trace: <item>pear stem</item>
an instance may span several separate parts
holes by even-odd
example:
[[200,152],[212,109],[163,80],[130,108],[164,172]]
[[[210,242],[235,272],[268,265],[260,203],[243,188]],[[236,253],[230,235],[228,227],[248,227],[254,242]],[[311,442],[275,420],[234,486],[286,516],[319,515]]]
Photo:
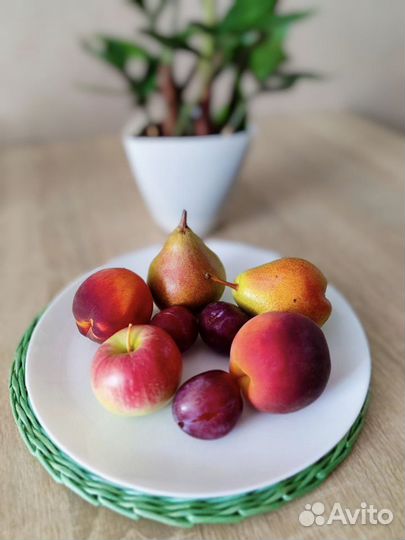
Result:
[[126,348],[128,353],[131,352],[130,343],[130,335],[132,326],[133,326],[131,322],[128,326],[126,338]]
[[186,229],[188,228],[187,221],[187,211],[185,210],[183,210],[181,218],[179,225],[180,232],[185,233]]
[[210,280],[214,282],[231,288],[235,290],[238,290],[238,284],[230,282],[228,282],[212,275],[208,273],[205,273],[205,278]]

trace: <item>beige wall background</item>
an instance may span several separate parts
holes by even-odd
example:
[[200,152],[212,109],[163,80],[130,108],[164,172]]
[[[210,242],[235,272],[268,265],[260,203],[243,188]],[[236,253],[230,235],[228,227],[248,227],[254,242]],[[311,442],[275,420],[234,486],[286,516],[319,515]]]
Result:
[[[124,96],[100,95],[84,90],[83,85],[90,84],[108,86],[121,90],[121,82],[113,72],[84,53],[79,45],[80,38],[100,30],[128,37],[142,21],[136,11],[123,0],[33,0],[0,0],[2,27],[0,35],[0,144],[61,140],[119,131],[131,111],[130,101]],[[314,69],[324,74],[326,80],[315,83],[303,83],[291,92],[260,98],[253,107],[253,115],[268,115],[325,109],[346,109],[367,116],[395,128],[402,129],[405,121],[404,98],[404,5],[404,0],[291,0],[284,2],[285,9],[316,7],[318,15],[293,29],[289,48],[295,64],[301,68]],[[188,17],[198,12],[199,0],[182,0],[183,16]]]

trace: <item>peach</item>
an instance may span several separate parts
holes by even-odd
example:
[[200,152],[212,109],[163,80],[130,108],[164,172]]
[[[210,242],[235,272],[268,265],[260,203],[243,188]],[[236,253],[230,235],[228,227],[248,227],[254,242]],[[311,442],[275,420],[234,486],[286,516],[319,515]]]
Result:
[[130,325],[112,336],[98,348],[93,361],[91,375],[92,389],[97,399],[108,411],[118,415],[129,416],[141,416],[157,411],[168,403],[174,394],[180,382],[182,370],[182,359],[180,351],[172,338],[162,329],[149,325]]
[[231,348],[230,371],[238,382],[245,396],[257,410],[270,413],[286,413],[296,411],[308,405],[318,398],[325,388],[329,378],[331,367],[328,345],[321,329],[309,318],[301,314],[281,312],[269,312],[255,317],[246,323],[236,335]]
[[130,270],[123,268],[108,268],[94,273],[81,284],[74,297],[72,309],[77,326],[81,334],[96,342],[101,343],[107,339],[119,330],[131,324],[143,324],[149,322],[153,308],[153,299],[149,288],[142,278]]

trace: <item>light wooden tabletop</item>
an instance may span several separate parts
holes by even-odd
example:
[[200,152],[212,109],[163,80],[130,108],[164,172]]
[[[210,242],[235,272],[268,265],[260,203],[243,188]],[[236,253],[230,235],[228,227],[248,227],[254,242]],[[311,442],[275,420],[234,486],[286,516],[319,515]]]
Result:
[[[364,538],[404,538],[404,402],[403,339],[404,317],[403,292],[403,180],[404,166],[403,137],[358,117],[341,114],[322,114],[314,116],[274,117],[261,125],[240,181],[229,201],[217,236],[274,249],[286,255],[301,256],[312,260],[349,299],[363,322],[370,340],[373,359],[372,399],[366,425],[352,454],[318,490],[276,511],[232,526],[201,526],[182,531],[145,520],[134,522],[106,510],[92,507],[70,491],[54,482],[25,448],[13,421],[8,401],[8,377],[12,357],[19,338],[36,313],[71,279],[123,252],[164,240],[164,236],[149,218],[133,183],[119,139],[110,137],[74,142],[3,148],[0,152],[0,323],[1,385],[0,539],[175,539]],[[297,519],[305,504],[321,500],[329,510],[336,501],[353,511],[363,502],[391,510],[395,515],[391,525],[340,525],[302,527]]]

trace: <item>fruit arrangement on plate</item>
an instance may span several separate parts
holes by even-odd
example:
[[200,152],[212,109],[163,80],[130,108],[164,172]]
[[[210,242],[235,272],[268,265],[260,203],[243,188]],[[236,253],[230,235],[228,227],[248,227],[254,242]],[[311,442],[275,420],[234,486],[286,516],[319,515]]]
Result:
[[[136,416],[151,414],[172,402],[173,419],[186,434],[199,439],[217,439],[229,433],[237,424],[245,402],[261,413],[292,413],[310,404],[322,394],[328,381],[331,368],[328,345],[321,327],[330,316],[332,307],[325,295],[327,281],[319,269],[308,261],[297,258],[282,258],[242,272],[233,283],[227,282],[225,269],[219,258],[187,225],[187,215],[184,211],[179,225],[168,238],[162,249],[150,264],[147,283],[133,271],[125,268],[107,268],[94,273],[80,285],[73,299],[73,312],[79,332],[100,345],[94,356],[91,372],[91,387],[100,404],[115,415]],[[193,346],[199,334],[208,348],[223,355],[228,370],[209,370],[194,376],[180,386],[183,363],[188,361],[186,351]],[[221,300],[225,287],[231,287],[236,305]],[[160,310],[152,318],[154,303]]]

